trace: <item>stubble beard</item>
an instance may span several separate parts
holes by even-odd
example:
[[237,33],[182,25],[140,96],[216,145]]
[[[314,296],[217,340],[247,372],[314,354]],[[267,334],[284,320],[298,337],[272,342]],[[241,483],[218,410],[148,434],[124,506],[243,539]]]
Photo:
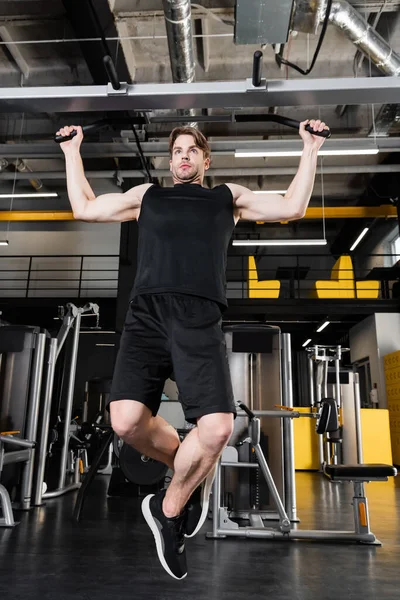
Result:
[[188,169],[184,169],[179,172],[180,171],[179,167],[176,171],[175,174],[176,179],[182,182],[189,183],[193,181],[198,178],[199,173],[197,168],[193,166],[194,167],[189,167]]

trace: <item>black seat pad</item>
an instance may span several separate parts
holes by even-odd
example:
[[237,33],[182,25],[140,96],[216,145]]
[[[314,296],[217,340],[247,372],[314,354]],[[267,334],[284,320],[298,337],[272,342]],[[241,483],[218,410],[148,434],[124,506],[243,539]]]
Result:
[[344,478],[348,479],[355,478],[365,478],[366,480],[369,478],[384,478],[398,475],[396,468],[390,465],[380,464],[357,464],[355,465],[325,465],[324,471],[332,480]]

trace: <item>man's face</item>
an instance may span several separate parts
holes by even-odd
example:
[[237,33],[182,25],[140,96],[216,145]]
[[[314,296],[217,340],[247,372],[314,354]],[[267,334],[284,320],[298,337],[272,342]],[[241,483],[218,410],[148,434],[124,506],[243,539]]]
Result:
[[204,160],[204,155],[202,150],[196,146],[196,143],[192,135],[180,135],[175,141],[172,152],[172,157],[170,161],[170,169],[173,175],[174,183],[190,183],[192,182],[201,183],[204,177],[205,171],[209,168],[210,162],[208,158]]

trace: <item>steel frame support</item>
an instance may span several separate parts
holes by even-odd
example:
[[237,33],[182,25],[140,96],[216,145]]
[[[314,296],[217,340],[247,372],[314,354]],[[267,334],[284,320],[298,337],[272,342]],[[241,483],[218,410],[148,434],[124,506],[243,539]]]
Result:
[[[240,140],[232,139],[223,141],[210,142],[211,151],[213,156],[228,156],[233,154],[237,151],[267,152],[280,151],[302,151],[302,143],[300,139],[272,140]],[[376,149],[383,153],[400,153],[400,137],[380,138],[375,141],[370,138],[347,138],[331,139],[325,143],[324,149],[334,151],[352,151],[356,154],[357,150],[370,149]],[[0,144],[0,156],[9,159],[22,157],[26,159],[33,158],[58,158],[62,155],[59,146],[53,142],[24,143]],[[85,158],[130,157],[139,155],[135,141],[129,142],[91,142],[86,140],[81,149],[82,156]],[[168,141],[159,142],[142,142],[141,147],[145,156],[154,157],[169,157]],[[375,165],[367,165],[373,169]]]
[[400,78],[394,77],[354,78],[308,79],[262,81],[260,87],[254,87],[250,79],[239,81],[150,84],[122,84],[119,91],[114,90],[111,85],[84,86],[4,88],[0,89],[0,111],[5,112],[80,112],[173,109],[258,107],[275,106],[315,106],[345,104],[352,105],[375,103],[397,103],[400,92]]

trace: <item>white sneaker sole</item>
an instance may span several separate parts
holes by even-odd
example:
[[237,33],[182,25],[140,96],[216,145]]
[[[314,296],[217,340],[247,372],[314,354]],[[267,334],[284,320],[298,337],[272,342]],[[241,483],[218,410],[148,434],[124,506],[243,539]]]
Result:
[[152,494],[145,497],[141,504],[142,513],[145,519],[153,534],[156,544],[157,553],[161,564],[167,573],[172,577],[178,580],[184,579],[187,575],[187,573],[181,577],[178,577],[172,573],[172,572],[169,568],[162,551],[162,546],[163,546],[160,532],[154,520],[150,510],[150,501],[154,494]]
[[199,531],[205,522],[207,518],[209,507],[209,502],[212,485],[215,477],[216,470],[217,464],[214,468],[206,478],[204,486],[202,492],[202,496],[201,500],[202,504],[202,510],[200,518],[198,523],[194,531],[189,535],[185,534],[185,538],[191,538],[195,536]]

